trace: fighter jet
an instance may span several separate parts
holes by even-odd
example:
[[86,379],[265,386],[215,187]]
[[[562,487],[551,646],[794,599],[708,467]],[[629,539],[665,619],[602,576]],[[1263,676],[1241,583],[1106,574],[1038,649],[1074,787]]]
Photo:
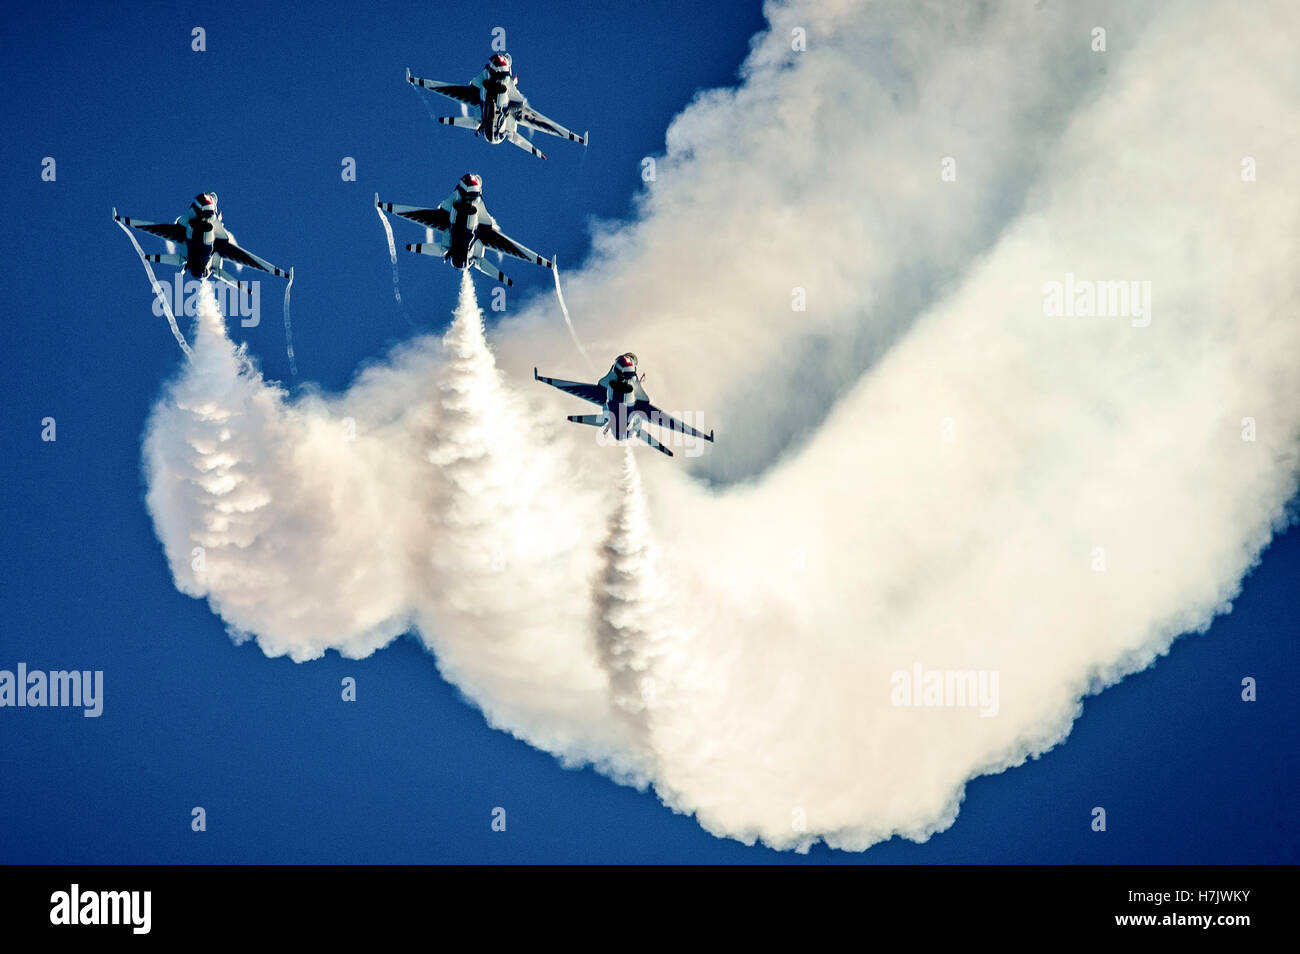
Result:
[[375,205],[379,210],[391,212],[434,231],[436,241],[405,245],[406,250],[419,254],[439,257],[461,270],[472,267],[509,286],[514,282],[497,268],[486,261],[486,252],[490,250],[552,269],[554,263],[509,238],[498,229],[495,220],[487,211],[482,198],[482,178],[476,174],[466,173],[459,181],[454,192],[434,209],[383,202],[375,194]]
[[680,421],[650,403],[641,383],[643,376],[638,376],[636,354],[624,353],[615,359],[608,373],[593,385],[543,376],[534,368],[535,379],[602,407],[600,413],[585,415],[570,415],[567,419],[572,422],[602,427],[621,442],[631,437],[639,438],[653,448],[669,456],[674,456],[670,450],[643,429],[646,423],[712,442],[715,438],[712,429],[707,435]]
[[146,260],[180,267],[196,279],[216,278],[235,286],[239,285],[238,279],[221,268],[226,261],[240,268],[246,266],[292,280],[294,270],[285,271],[240,247],[235,238],[224,226],[215,193],[205,192],[195,197],[186,216],[178,217],[172,224],[152,222],[121,216],[113,209],[114,220],[127,226],[162,238],[170,244],[182,245],[185,251],[146,255]]
[[504,52],[491,57],[483,71],[468,84],[460,85],[416,77],[407,69],[406,81],[459,102],[474,114],[457,117],[439,117],[438,123],[472,129],[493,145],[508,141],[542,159],[547,157],[518,131],[520,126],[587,145],[589,135],[585,132],[579,136],[531,108],[517,86],[517,77],[513,75],[511,57]]

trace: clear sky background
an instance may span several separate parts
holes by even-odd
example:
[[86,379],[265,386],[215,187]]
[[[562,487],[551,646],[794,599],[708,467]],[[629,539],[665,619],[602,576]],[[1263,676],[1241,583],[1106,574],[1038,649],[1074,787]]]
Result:
[[[12,10],[0,32],[4,85],[3,198],[4,472],[0,668],[105,670],[104,716],[85,720],[77,710],[0,709],[0,862],[1059,862],[1300,862],[1295,726],[1300,725],[1294,591],[1300,571],[1300,533],[1292,530],[1272,543],[1232,610],[1206,633],[1181,639],[1158,665],[1089,700],[1066,744],[1017,770],[971,782],[956,826],[921,845],[895,839],[858,856],[817,847],[803,857],[718,839],[655,800],[588,771],[567,771],[548,755],[491,728],[437,673],[433,659],[408,637],[359,662],[333,654],[301,666],[233,643],[206,604],[177,593],[143,504],[139,441],[148,412],[181,356],[162,319],[153,317],[145,274],[109,212],[171,222],[200,189],[218,192],[227,224],[250,251],[298,271],[292,297],[299,378],[336,391],[389,346],[448,322],[458,275],[435,261],[401,257],[403,308],[394,303],[385,240],[370,199],[435,205],[467,169],[482,173],[489,207],[506,233],[572,267],[588,253],[591,220],[626,217],[640,184],[640,158],[661,151],[667,122],[702,88],[730,84],[763,18],[757,3],[568,4],[562,14],[523,4],[401,4],[384,11],[299,4],[262,17],[252,5],[136,5],[115,11],[32,5]],[[593,138],[589,149],[542,137],[547,163],[433,124],[403,72],[464,83],[484,65],[494,26],[504,27],[524,93],[546,115]],[[230,331],[256,354],[267,375],[291,383],[275,282],[266,281],[261,326]],[[520,298],[551,293],[547,274],[518,264],[512,271]],[[1109,831],[1088,830],[1091,806],[1107,806]],[[1259,679],[1259,702],[1240,702],[1242,677]],[[357,678],[358,702],[339,702],[342,677]],[[190,831],[191,807],[207,809],[208,831]],[[493,807],[507,808],[508,831],[490,830]],[[41,442],[41,419],[57,419],[57,442]],[[359,181],[341,181],[342,158],[355,157]],[[57,181],[40,181],[44,156],[57,160]],[[192,27],[205,28],[207,52],[191,51]]]

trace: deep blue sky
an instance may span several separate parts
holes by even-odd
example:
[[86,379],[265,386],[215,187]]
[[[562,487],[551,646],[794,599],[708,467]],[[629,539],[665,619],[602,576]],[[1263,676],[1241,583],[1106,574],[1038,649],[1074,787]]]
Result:
[[[896,840],[858,856],[819,849],[801,857],[716,839],[653,799],[585,771],[573,772],[486,724],[437,674],[433,659],[408,637],[361,662],[328,657],[301,666],[232,644],[207,605],[176,593],[142,502],[139,442],[146,415],[180,356],[161,319],[152,317],[142,268],[108,211],[170,222],[200,189],[218,191],[227,222],[253,252],[298,269],[292,297],[300,375],[335,390],[388,345],[444,323],[455,294],[455,271],[408,255],[401,260],[405,313],[393,303],[386,246],[370,199],[435,204],[467,168],[484,174],[489,207],[508,233],[572,266],[587,253],[589,219],[625,217],[639,183],[639,158],[661,151],[666,124],[698,88],[730,83],[762,18],[757,3],[571,4],[562,18],[529,4],[405,4],[388,13],[306,5],[264,19],[250,5],[137,5],[111,12],[36,4],[14,9],[0,29],[0,65],[6,96],[0,152],[3,161],[4,473],[0,667],[104,669],[105,715],[86,720],[75,710],[0,709],[0,862],[375,861],[1300,862],[1295,582],[1300,573],[1300,532],[1277,539],[1229,616],[1177,645],[1156,667],[1089,701],[1067,744],[1018,770],[972,783],[956,826],[922,846]],[[525,94],[550,117],[593,136],[590,150],[547,139],[548,163],[433,125],[403,71],[466,82],[484,63],[493,26],[505,26]],[[288,377],[275,283],[265,282],[263,325],[231,334],[247,339],[270,377]],[[517,294],[547,293],[546,277],[516,266]],[[1238,700],[1243,675],[1259,679],[1259,703]],[[359,680],[359,702],[338,701],[343,675]],[[1091,806],[1107,807],[1109,832],[1089,831]],[[209,831],[190,832],[190,808],[206,807]],[[359,182],[340,181],[341,157],[357,159]],[[58,419],[57,443],[40,442],[42,417]],[[207,29],[207,53],[190,51],[191,27]],[[496,805],[510,813],[506,834],[488,828]],[[41,157],[57,159],[57,182],[40,181]]]

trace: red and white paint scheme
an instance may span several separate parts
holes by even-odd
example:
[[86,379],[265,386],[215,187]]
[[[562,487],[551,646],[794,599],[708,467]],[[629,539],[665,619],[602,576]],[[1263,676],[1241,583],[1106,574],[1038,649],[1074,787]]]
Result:
[[415,86],[429,90],[458,102],[461,107],[462,116],[437,118],[439,123],[472,130],[492,145],[509,142],[542,159],[546,158],[545,154],[522,135],[520,130],[535,131],[587,145],[590,138],[586,132],[579,135],[532,109],[518,87],[518,78],[513,72],[512,58],[503,52],[493,55],[478,76],[466,84],[455,84],[413,76],[408,68],[406,75],[407,81]]
[[428,208],[383,202],[375,195],[375,206],[382,212],[391,212],[434,232],[434,241],[405,245],[406,249],[414,253],[440,257],[457,269],[474,268],[507,285],[513,285],[513,281],[486,260],[486,252],[491,251],[552,269],[553,262],[510,238],[500,231],[483,202],[481,175],[467,173],[459,179],[454,191],[435,208]]
[[201,192],[191,202],[187,214],[170,223],[161,223],[121,216],[113,209],[114,219],[125,226],[162,238],[171,245],[184,246],[184,254],[170,250],[164,254],[150,254],[145,256],[146,261],[174,265],[183,269],[195,279],[215,278],[238,287],[239,281],[223,269],[224,263],[232,263],[237,270],[248,267],[292,280],[293,270],[284,270],[242,248],[223,223],[216,192]]
[[597,382],[590,384],[543,376],[534,368],[535,379],[600,406],[602,410],[596,414],[567,416],[569,421],[603,428],[619,442],[635,437],[668,456],[674,453],[644,429],[647,424],[713,443],[714,431],[705,434],[651,404],[642,386],[643,376],[638,376],[636,355],[628,351],[615,359],[608,373]]

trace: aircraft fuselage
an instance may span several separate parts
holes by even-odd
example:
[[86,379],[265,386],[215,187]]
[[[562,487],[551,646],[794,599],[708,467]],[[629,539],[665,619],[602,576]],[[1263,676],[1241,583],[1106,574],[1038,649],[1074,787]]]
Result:
[[620,375],[616,363],[598,383],[606,389],[606,398],[604,409],[608,428],[616,440],[623,441],[634,435],[633,431],[639,428],[640,421],[635,419],[631,412],[636,401],[635,390],[636,377],[634,373],[631,377]]
[[478,225],[479,211],[478,202],[458,199],[453,203],[452,221],[448,233],[448,249],[445,258],[455,267],[462,270],[469,267],[474,256],[476,238],[475,233]]
[[202,279],[208,275],[212,267],[215,240],[219,237],[219,224],[214,218],[192,215],[186,222],[186,270],[193,278]]
[[515,124],[511,96],[513,82],[508,80],[489,75],[482,85],[482,99],[480,105],[480,132],[489,144],[498,144],[506,140]]
[[484,101],[482,105],[482,120],[481,127],[484,138],[491,144],[498,144],[506,139],[509,98],[503,87],[501,94],[493,96],[491,89],[495,84],[488,83],[484,88]]

